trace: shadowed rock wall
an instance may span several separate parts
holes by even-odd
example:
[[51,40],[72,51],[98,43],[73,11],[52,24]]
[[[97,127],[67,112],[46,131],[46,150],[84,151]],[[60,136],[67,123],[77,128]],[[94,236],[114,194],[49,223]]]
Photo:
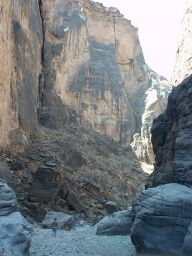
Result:
[[42,23],[40,18],[38,0],[32,0],[28,1],[20,0],[5,0],[7,1],[2,0],[0,4],[1,15],[0,30],[0,36],[1,40],[0,47],[0,64],[1,68],[0,81],[0,95],[1,99],[0,106],[0,112],[1,116],[0,125],[1,132],[0,137],[0,144],[4,146],[10,144],[12,149],[21,150],[26,143],[27,139],[24,135],[28,136],[38,128],[38,122],[37,113],[39,101],[39,75],[41,71],[41,57],[42,35]]
[[146,65],[136,29],[116,8],[106,8],[101,4],[85,0],[81,1],[41,0],[27,1],[19,0],[1,2],[2,21],[0,25],[1,36],[0,63],[3,68],[0,77],[0,97],[3,99],[0,104],[1,119],[0,124],[1,128],[0,145],[8,145],[13,150],[19,151],[23,149],[31,135],[35,134],[37,128],[41,125],[57,130],[61,129],[66,125],[72,125],[78,127],[84,127],[108,135],[117,141],[126,146],[133,142],[133,148],[140,160],[152,163],[153,157],[150,141],[150,129],[153,118],[165,109],[167,96],[170,90],[170,86],[166,79],[159,76]]

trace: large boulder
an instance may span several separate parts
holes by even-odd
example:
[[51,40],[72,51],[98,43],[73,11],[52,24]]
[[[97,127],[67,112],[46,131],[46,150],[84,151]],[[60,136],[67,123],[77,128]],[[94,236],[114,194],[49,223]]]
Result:
[[16,196],[12,189],[1,179],[0,180],[0,245],[8,251],[13,252],[15,256],[29,256],[30,237],[28,229],[26,225],[23,217],[18,210],[17,205]]
[[129,210],[126,210],[122,211],[116,212],[106,217],[100,221],[97,225],[97,229],[96,234],[99,235],[107,235],[111,236],[116,235],[127,235],[130,233],[130,229],[132,224],[131,215],[131,211]]
[[70,229],[74,226],[75,222],[74,217],[68,214],[61,212],[57,212],[51,211],[47,213],[43,221],[42,222],[43,227],[46,228],[51,228],[53,222],[56,217],[58,224],[58,228],[61,229],[65,229],[69,230]]
[[131,230],[131,238],[138,252],[151,253],[155,253],[179,255],[190,255],[189,252],[191,248],[192,235],[191,231],[192,213],[192,189],[186,186],[174,183],[148,189],[140,194],[133,204],[132,213],[134,218]]
[[47,204],[54,201],[55,200],[60,188],[60,181],[61,177],[59,172],[55,169],[55,165],[54,167],[46,166],[48,165],[44,165],[39,167],[33,177],[33,182],[29,190],[29,201]]

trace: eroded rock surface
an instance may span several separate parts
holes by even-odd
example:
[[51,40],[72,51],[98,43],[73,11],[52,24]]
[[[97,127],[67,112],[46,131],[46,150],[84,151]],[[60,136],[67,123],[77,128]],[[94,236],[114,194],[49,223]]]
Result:
[[187,255],[190,250],[191,232],[190,234],[192,217],[192,189],[186,186],[174,183],[148,189],[141,193],[141,194],[133,204],[133,211],[134,221],[131,230],[131,238],[138,252],[153,253],[159,253],[167,255],[169,254],[174,255]]
[[180,83],[187,77],[192,74],[192,30],[191,26],[192,22],[192,2],[191,0],[187,0],[186,3],[186,8],[183,19],[182,20],[181,28],[181,32],[178,49],[177,50],[176,62],[172,79],[173,84],[177,85]]
[[29,256],[30,236],[26,225],[24,219],[18,210],[16,196],[12,189],[1,179],[0,180],[0,245],[7,251],[11,253],[15,252],[14,253],[14,255],[19,256]]
[[[0,95],[2,99],[0,107],[1,118],[0,122],[1,130],[0,144],[5,148],[7,144],[12,151],[21,151],[28,146],[29,138],[35,134],[40,123],[49,128],[60,129],[66,124],[89,129],[111,136],[115,140],[126,146],[132,142],[134,133],[139,133],[142,138],[133,145],[140,160],[152,162],[152,154],[150,140],[151,119],[164,109],[167,96],[170,86],[167,81],[150,70],[145,63],[136,28],[115,8],[106,8],[101,4],[85,0],[81,1],[41,0],[28,1],[20,0],[7,0],[0,3],[2,21],[0,27],[1,36],[0,61],[2,68],[0,79]],[[158,97],[155,110],[151,114],[151,109],[147,106],[149,91],[157,88]],[[163,86],[162,93],[160,87],[161,82]],[[149,121],[149,125],[145,124]]]
[[3,0],[0,4],[1,15],[0,32],[0,64],[1,68],[0,81],[0,95],[1,99],[0,108],[0,127],[1,131],[0,138],[0,143],[5,149],[6,145],[10,146],[12,151],[21,151],[27,146],[27,138],[30,134],[34,133],[38,126],[38,120],[37,113],[39,98],[39,76],[41,72],[41,58],[42,36],[42,24],[40,16],[38,1],[34,0],[27,1],[21,0]]
[[108,236],[120,235],[124,236],[125,235],[129,235],[132,224],[131,214],[131,210],[125,210],[123,211],[115,212],[112,214],[107,216],[103,219],[96,225],[97,229],[96,234],[99,235],[110,235]]
[[191,121],[192,115],[191,108],[192,110],[192,75],[190,77],[184,80],[180,85],[173,89],[172,93],[169,95],[168,104],[166,111],[156,119],[154,121],[152,129],[152,137],[153,147],[156,157],[155,169],[150,178],[148,186],[154,186],[167,183],[175,182],[190,185],[192,184],[192,180],[191,175],[192,173],[191,168],[192,164],[191,160],[192,148],[191,133],[192,129],[192,125]]
[[[67,123],[80,127],[84,127],[110,136],[115,140],[124,145],[128,145],[133,139],[133,134],[138,133],[141,138],[139,143],[135,142],[133,147],[139,160],[150,162],[154,161],[150,141],[150,130],[153,118],[162,112],[166,105],[167,96],[170,90],[170,85],[165,78],[160,77],[147,66],[144,59],[136,28],[115,9],[111,8],[105,8],[102,4],[86,1],[64,1],[58,0],[54,2],[50,1],[42,1],[42,10],[41,14],[43,18],[44,30],[44,41],[43,50],[44,54],[43,63],[43,78],[41,91],[42,95],[40,118],[42,124],[49,128],[60,129]],[[156,99],[150,100],[151,92]]]

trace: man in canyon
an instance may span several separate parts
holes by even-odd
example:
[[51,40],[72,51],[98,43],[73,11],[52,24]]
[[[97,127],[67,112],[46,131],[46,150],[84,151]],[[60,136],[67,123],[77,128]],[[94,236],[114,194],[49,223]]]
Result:
[[54,218],[54,221],[53,221],[51,226],[52,230],[52,237],[56,237],[57,235],[58,225],[57,218]]

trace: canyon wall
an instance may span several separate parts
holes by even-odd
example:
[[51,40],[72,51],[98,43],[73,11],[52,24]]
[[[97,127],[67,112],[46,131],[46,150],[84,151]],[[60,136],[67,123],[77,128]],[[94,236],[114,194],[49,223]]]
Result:
[[3,1],[0,4],[1,15],[0,30],[0,36],[1,40],[0,47],[0,63],[1,67],[0,84],[1,96],[0,109],[1,118],[0,123],[1,128],[0,143],[4,148],[8,144],[12,149],[21,150],[27,142],[27,136],[35,132],[38,126],[38,120],[37,113],[39,101],[39,76],[41,72],[41,58],[42,36],[42,24],[39,11],[38,0],[23,1],[25,0]]
[[41,0],[29,1],[19,0],[9,1],[1,1],[2,19],[0,25],[1,36],[0,61],[2,67],[0,87],[2,100],[0,104],[1,120],[1,131],[0,143],[3,147],[8,144],[11,149],[21,150],[41,125],[56,130],[62,130],[65,125],[71,125],[77,127],[84,127],[109,136],[126,147],[132,142],[132,147],[140,161],[153,162],[153,155],[150,140],[150,130],[153,118],[162,112],[166,105],[166,100],[170,89],[170,85],[165,78],[159,76],[148,67],[144,59],[138,36],[137,29],[114,8],[106,8],[101,4],[85,0],[81,1]]
[[[191,154],[191,129],[192,131],[191,122],[191,108],[192,110],[191,102],[192,80],[191,76],[192,72],[192,46],[192,32],[191,28],[192,20],[192,0],[186,1],[187,5],[182,22],[181,40],[178,48],[175,69],[173,75],[173,80],[177,86],[173,88],[172,92],[169,96],[167,110],[154,121],[152,129],[152,139],[154,152],[156,156],[155,166],[155,170],[150,179],[148,186],[154,186],[165,183],[176,182],[185,184],[189,184],[192,182],[191,177],[191,162],[190,158]],[[181,81],[180,85],[177,84]]]
[[192,70],[192,43],[191,45],[192,39],[192,30],[191,26],[192,22],[192,1],[188,0],[187,2],[186,0],[186,9],[181,24],[181,33],[179,41],[179,45],[177,51],[175,68],[173,74],[172,79],[172,83],[176,85],[180,83],[187,77],[191,74]]

